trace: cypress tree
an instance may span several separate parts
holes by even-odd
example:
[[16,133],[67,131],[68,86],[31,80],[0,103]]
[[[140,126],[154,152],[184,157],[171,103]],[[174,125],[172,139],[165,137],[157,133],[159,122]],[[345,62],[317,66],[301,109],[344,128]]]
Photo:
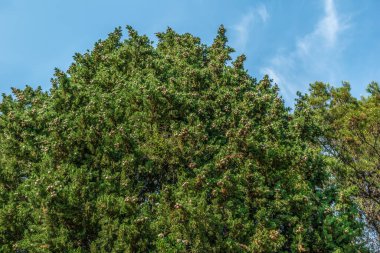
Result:
[[178,34],[170,28],[162,33],[157,33],[158,42],[155,46],[148,38],[127,27],[129,37],[123,40],[122,29],[118,28],[104,40],[99,40],[91,51],[74,55],[74,61],[67,71],[56,70],[51,89],[47,92],[37,88],[13,89],[13,95],[4,95],[0,107],[0,251],[5,252],[357,252],[363,248],[356,240],[362,231],[356,208],[349,197],[331,179],[325,158],[320,150],[305,140],[290,112],[285,106],[278,89],[267,75],[259,81],[249,75],[244,66],[245,55],[239,56],[231,63],[233,49],[227,45],[225,29],[222,25],[212,45],[208,46],[190,34]]

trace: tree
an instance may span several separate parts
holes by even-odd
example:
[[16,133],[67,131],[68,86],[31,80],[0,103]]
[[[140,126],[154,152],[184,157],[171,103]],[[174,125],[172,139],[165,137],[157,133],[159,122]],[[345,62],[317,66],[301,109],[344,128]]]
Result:
[[309,94],[301,95],[299,99],[295,114],[301,119],[305,119],[302,130],[309,133],[306,129],[314,129],[313,133],[306,138],[319,145],[323,146],[324,150],[334,159],[333,162],[338,164],[333,172],[333,174],[344,187],[352,188],[355,199],[364,215],[367,224],[377,235],[375,240],[379,246],[380,236],[380,123],[380,95],[378,83],[372,82],[368,87],[369,96],[358,99],[354,98],[350,92],[350,85],[345,82],[341,88],[335,88],[321,82],[317,82],[310,86]]
[[230,64],[232,49],[227,44],[225,29],[221,26],[211,47],[200,43],[200,39],[189,34],[180,35],[169,28],[165,33],[157,33],[158,41],[157,46],[128,26],[129,38],[122,40],[122,31],[119,27],[105,40],[96,42],[93,51],[74,55],[74,61],[66,73],[57,69],[49,93],[28,87],[23,90],[13,89],[13,96],[4,94],[0,109],[0,204],[0,249],[4,252],[292,252],[356,252],[363,249],[357,238],[362,234],[356,206],[341,188],[330,179],[326,161],[320,150],[302,139],[292,117],[268,76],[259,81],[249,76],[243,65],[245,57],[240,55]]

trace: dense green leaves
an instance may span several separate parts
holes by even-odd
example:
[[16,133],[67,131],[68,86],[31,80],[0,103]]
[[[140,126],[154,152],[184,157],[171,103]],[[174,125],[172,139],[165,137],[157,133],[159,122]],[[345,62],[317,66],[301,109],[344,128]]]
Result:
[[66,73],[57,69],[49,92],[28,88],[14,91],[14,96],[4,96],[0,108],[0,248],[2,252],[355,252],[363,249],[356,239],[362,234],[357,211],[347,192],[342,190],[331,178],[327,161],[319,148],[304,140],[304,135],[313,134],[300,131],[300,118],[294,120],[278,93],[278,89],[266,75],[260,82],[249,76],[243,66],[245,56],[239,56],[230,64],[232,49],[227,44],[225,29],[221,26],[211,47],[200,43],[200,39],[188,34],[179,35],[171,29],[157,34],[158,42],[156,46],[145,36],[141,36],[128,26],[129,39],[122,40],[122,31],[118,27],[106,40],[97,42],[93,50],[74,56],[74,62]]
[[[351,96],[349,83],[345,83],[339,88],[335,88],[323,83],[318,82],[310,86],[310,94],[300,96],[295,113],[299,121],[304,123],[300,124],[304,132],[312,132],[307,139],[316,144],[323,146],[324,150],[331,156],[331,162],[335,164],[333,173],[339,183],[344,185],[352,190],[351,194],[359,205],[367,224],[372,230],[372,236],[375,244],[379,247],[380,235],[380,147],[379,139],[380,137],[380,104],[379,87],[377,83],[372,82],[368,87],[369,96],[358,99]],[[306,129],[315,129],[312,131]]]

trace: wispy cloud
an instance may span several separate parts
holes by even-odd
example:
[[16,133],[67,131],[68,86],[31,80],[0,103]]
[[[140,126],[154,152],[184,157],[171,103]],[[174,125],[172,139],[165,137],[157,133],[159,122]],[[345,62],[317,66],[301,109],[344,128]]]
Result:
[[257,13],[261,19],[264,23],[268,20],[269,16],[269,14],[265,6],[266,5],[260,5],[257,9]]
[[236,47],[242,50],[245,50],[246,46],[247,45],[250,33],[254,24],[254,23],[259,22],[266,23],[270,16],[265,6],[266,5],[260,5],[256,8],[251,8],[248,12],[243,14],[240,19],[238,23],[234,26],[233,25],[233,30],[235,30],[237,34]]
[[264,75],[265,74],[269,75],[270,79],[272,79],[275,84],[281,85],[281,90],[282,94],[284,94],[285,99],[289,100],[290,99],[292,94],[296,94],[297,91],[295,87],[294,86],[286,85],[282,85],[280,84],[287,83],[288,77],[283,75],[282,72],[277,71],[275,68],[269,67],[264,67],[266,68],[262,68],[261,71]]
[[267,66],[261,69],[262,74],[269,74],[272,79],[279,84],[283,92],[285,99],[290,99],[294,97],[296,91],[301,89],[313,81],[311,78],[318,78],[321,76],[333,79],[336,72],[338,71],[337,60],[343,47],[339,42],[339,38],[349,26],[348,22],[338,13],[335,7],[334,0],[324,0],[323,4],[324,10],[323,15],[316,25],[314,30],[295,41],[295,46],[293,50],[279,53],[274,56],[269,62]]
[[311,33],[306,36],[297,42],[297,49],[299,52],[299,54],[305,53],[309,53],[310,49],[317,47],[322,47],[327,50],[336,46],[337,38],[341,32],[343,32],[348,26],[347,22],[342,21],[338,16],[335,8],[333,0],[324,0],[324,10],[325,14],[320,20],[317,25],[315,30]]

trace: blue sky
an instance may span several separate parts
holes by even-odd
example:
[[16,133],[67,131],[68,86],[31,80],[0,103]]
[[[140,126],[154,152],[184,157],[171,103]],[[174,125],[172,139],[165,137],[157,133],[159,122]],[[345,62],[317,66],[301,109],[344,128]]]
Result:
[[380,1],[374,0],[359,1],[353,0],[265,0],[249,1],[195,0],[191,1],[177,0],[154,1],[78,0],[0,0],[0,92],[10,93],[10,87],[23,87],[28,84],[34,87],[40,85],[45,89],[50,88],[50,81],[55,67],[66,70],[72,61],[75,52],[84,52],[92,47],[95,41],[105,37],[117,26],[131,25],[141,33],[154,39],[154,33],[164,31],[168,25],[180,33],[189,32],[199,37],[207,44],[211,43],[220,24],[224,24],[227,30],[230,45],[236,49],[237,54],[244,53],[247,57],[246,67],[252,76],[260,78],[267,73],[280,86],[282,94],[288,104],[292,104],[296,91],[306,92],[309,83],[319,80],[335,85],[340,85],[342,81],[349,81],[356,96],[364,95],[367,84],[372,81],[380,81],[380,20],[378,16]]

